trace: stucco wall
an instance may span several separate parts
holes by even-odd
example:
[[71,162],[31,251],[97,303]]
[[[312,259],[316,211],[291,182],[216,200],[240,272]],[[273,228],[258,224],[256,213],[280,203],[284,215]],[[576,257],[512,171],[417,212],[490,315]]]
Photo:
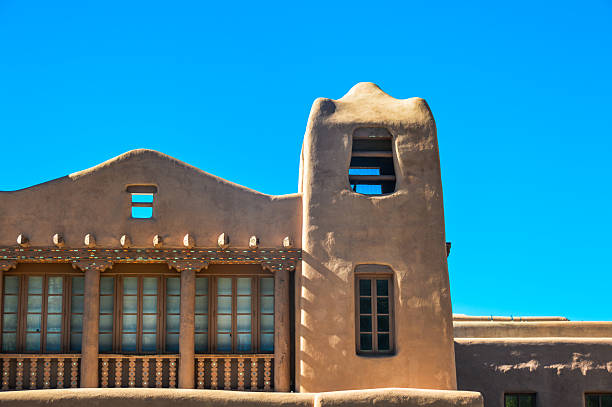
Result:
[[455,347],[458,389],[482,392],[485,407],[503,407],[503,393],[536,392],[537,407],[584,407],[584,392],[612,392],[612,339],[546,338],[512,338],[510,339],[455,339]]
[[612,322],[576,321],[518,322],[482,322],[476,321],[472,322],[454,321],[454,328],[455,338],[506,338],[521,337],[525,338],[534,337],[551,337],[612,338]]
[[[400,100],[390,97],[373,84],[361,83],[339,100],[317,99],[312,108],[304,140],[302,177],[303,203],[302,271],[300,277],[301,290],[297,295],[297,380],[300,391],[321,391],[378,387],[407,387],[441,389],[455,389],[455,373],[452,334],[452,318],[446,256],[441,180],[435,122],[426,101],[418,98]],[[368,263],[388,265],[394,270],[395,314],[395,356],[367,357],[356,355],[354,273],[355,265]],[[360,127],[383,127],[392,134],[395,154],[396,192],[383,196],[368,196],[355,193],[350,188],[348,177],[353,132]]]
[[[97,245],[103,247],[120,247],[119,238],[124,234],[129,235],[134,247],[152,247],[152,238],[159,233],[167,247],[182,247],[183,236],[188,233],[195,238],[195,245],[201,247],[216,247],[219,234],[226,233],[231,237],[230,247],[248,247],[249,236],[259,236],[261,247],[282,247],[282,239],[288,235],[299,248],[301,235],[301,196],[297,194],[281,196],[269,196],[232,183],[204,172],[161,153],[150,150],[134,150],[87,170],[22,190],[0,193],[0,246],[15,246],[18,234],[24,234],[29,238],[32,246],[53,247],[52,236],[56,233],[62,234],[68,247],[83,247],[84,236],[89,233],[94,235]],[[125,190],[128,184],[155,184],[158,188],[154,202],[153,219],[131,219],[131,195]]]

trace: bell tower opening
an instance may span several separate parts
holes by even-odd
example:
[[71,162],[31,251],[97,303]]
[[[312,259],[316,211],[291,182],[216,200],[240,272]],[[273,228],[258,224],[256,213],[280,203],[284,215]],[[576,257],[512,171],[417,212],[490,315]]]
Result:
[[352,152],[349,170],[349,182],[353,191],[365,195],[380,195],[392,193],[395,189],[396,180],[394,166],[393,153],[392,136],[388,130],[384,128],[359,128],[354,131],[353,137]]

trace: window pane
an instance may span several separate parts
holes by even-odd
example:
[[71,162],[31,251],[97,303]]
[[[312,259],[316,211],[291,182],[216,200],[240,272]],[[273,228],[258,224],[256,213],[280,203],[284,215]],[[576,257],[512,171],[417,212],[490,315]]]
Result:
[[518,397],[515,395],[506,395],[505,398],[505,407],[519,407],[518,401]]
[[231,338],[230,334],[217,334],[217,351],[220,352],[231,352],[232,348],[231,342]]
[[3,318],[3,330],[6,331],[16,331],[17,329],[17,315],[15,314],[5,314]]
[[48,277],[48,294],[62,294],[63,292],[63,277],[59,277],[55,276],[56,277]]
[[240,295],[250,295],[251,293],[251,278],[238,278],[237,281],[237,294]]
[[142,320],[142,331],[145,332],[156,332],[157,324],[157,315],[143,315]]
[[217,328],[218,332],[231,332],[231,316],[227,315],[218,315],[217,318]]
[[359,294],[362,296],[371,296],[371,281],[368,279],[360,279],[359,282]]
[[166,351],[171,352],[179,352],[179,334],[167,334],[166,337]]
[[[47,315],[47,332],[61,332],[62,330],[62,315]],[[82,318],[81,316],[81,320],[82,322]]]
[[136,334],[122,334],[122,338],[121,336],[122,342],[122,351],[129,352],[135,352],[136,350]]
[[261,337],[260,350],[263,352],[272,352],[274,349],[274,334],[262,334]]
[[217,294],[224,295],[231,295],[232,291],[232,279],[230,278],[219,278],[217,281]]
[[180,297],[176,296],[177,297],[173,296],[171,297],[167,297],[167,313],[172,313],[176,314],[180,313]]
[[260,287],[261,295],[274,295],[274,279],[272,278],[261,278],[260,281]]
[[196,313],[208,313],[208,297],[206,296],[197,296],[196,299],[195,305],[195,309]]
[[76,296],[72,298],[71,307],[71,309],[73,313],[82,313],[83,311],[84,297],[82,296]]
[[99,351],[103,352],[107,352],[112,351],[112,334],[108,334],[104,333],[106,334],[100,334],[99,337]]
[[73,333],[71,334],[70,343],[70,350],[72,351],[79,352],[81,351],[82,339],[82,334],[78,333]]
[[41,326],[41,315],[39,314],[28,314],[26,318],[26,331],[35,332],[40,332]]
[[195,331],[200,332],[207,332],[208,330],[208,316],[204,315],[196,315],[195,318]]
[[2,351],[5,352],[16,352],[16,333],[4,333],[2,336]]
[[158,278],[154,277],[146,277],[144,278],[143,279],[143,294],[157,294],[157,292]]
[[42,285],[43,277],[37,276],[33,276],[28,278],[28,294],[42,294]]
[[363,332],[371,332],[372,330],[372,317],[370,316],[361,316],[360,319],[360,331]]
[[372,350],[372,335],[370,334],[360,334],[360,349],[363,350]]
[[250,313],[251,311],[251,297],[249,296],[245,296],[243,297],[238,297],[237,300],[237,312],[240,313]]
[[262,315],[261,318],[261,330],[264,331],[274,331],[274,316],[272,315]]
[[388,298],[377,298],[377,313],[382,314],[388,314],[389,312],[389,302]]
[[143,313],[157,313],[157,296],[144,296],[143,299]]
[[47,311],[50,313],[61,313],[62,311],[62,296],[54,295],[52,296],[48,296],[47,301]]
[[261,312],[264,313],[273,313],[274,311],[274,297],[262,297],[261,300]]
[[61,334],[58,334],[54,333],[52,334],[47,334],[46,341],[46,351],[49,352],[59,352],[61,349]]
[[599,400],[597,396],[595,395],[587,395],[586,398],[586,407],[599,407]]
[[17,295],[5,295],[4,298],[4,311],[5,313],[10,312],[17,312],[18,303],[18,299]]
[[206,334],[196,334],[195,337],[195,349],[196,353],[204,353],[208,351],[208,342],[207,344],[208,335]]
[[135,277],[126,277],[124,278],[123,279],[123,293],[126,294],[130,294],[134,295],[137,294],[137,278]]
[[388,283],[389,281],[385,279],[384,280],[378,279],[377,281],[376,279],[377,292],[377,296],[388,296]]
[[601,407],[612,407],[612,395],[607,394],[605,395],[601,395]]
[[238,315],[237,318],[237,330],[240,332],[250,332],[251,330],[251,315]]
[[380,332],[389,332],[389,316],[378,316],[377,319],[377,330]]
[[532,403],[536,400],[534,396],[530,394],[521,394],[523,395],[519,395],[519,407],[532,407]]
[[363,314],[370,314],[372,309],[371,308],[371,298],[360,298],[360,313]]
[[237,343],[238,348],[237,351],[240,352],[247,352],[251,351],[251,334],[239,334],[237,335],[238,345]]
[[196,295],[207,295],[208,293],[208,278],[206,277],[199,277],[197,278],[196,279]]
[[135,315],[123,315],[122,328],[123,332],[136,332],[137,330],[137,316]]
[[99,328],[100,332],[112,332],[113,330],[113,316],[111,315],[101,315],[99,321]]
[[180,295],[180,278],[177,278],[173,277],[171,278],[167,278],[166,281],[166,293],[169,295]]
[[230,297],[218,297],[217,300],[218,300],[217,305],[217,312],[220,313],[224,314],[228,314],[232,312],[232,298]]
[[378,334],[378,350],[382,351],[391,349],[390,348],[390,341],[389,334]]
[[42,297],[38,295],[28,296],[28,302],[27,311],[30,312],[41,312],[42,298]]
[[101,277],[100,282],[100,293],[103,294],[113,294],[114,292],[114,277]]
[[129,296],[127,295],[123,297],[123,313],[136,313],[137,311],[137,296]]
[[27,334],[26,335],[26,351],[29,352],[40,352],[40,334],[38,333],[29,333]]
[[9,294],[18,294],[19,288],[19,277],[15,276],[6,276],[4,282],[4,293]]
[[[100,312],[103,313],[112,313],[113,311],[113,297],[111,296],[104,296],[100,297]],[[73,307],[73,312],[75,312],[74,308]]]
[[84,277],[72,277],[72,287],[71,291],[72,295],[84,294]]
[[166,331],[174,332],[178,332],[180,328],[180,316],[178,315],[169,315],[167,316],[166,327]]

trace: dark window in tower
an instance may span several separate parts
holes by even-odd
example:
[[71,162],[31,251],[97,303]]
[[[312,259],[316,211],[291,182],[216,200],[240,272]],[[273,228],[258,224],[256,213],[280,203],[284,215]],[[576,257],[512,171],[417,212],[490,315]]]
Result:
[[352,152],[349,170],[349,182],[354,192],[369,195],[378,195],[391,193],[395,191],[396,178],[394,168],[392,136],[386,128],[360,128],[355,130],[353,137]]

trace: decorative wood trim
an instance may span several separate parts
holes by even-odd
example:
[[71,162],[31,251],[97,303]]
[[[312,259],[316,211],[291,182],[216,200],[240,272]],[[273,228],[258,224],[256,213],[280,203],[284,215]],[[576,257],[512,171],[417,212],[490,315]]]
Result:
[[17,261],[13,259],[5,260],[7,259],[1,259],[0,262],[0,272],[8,271],[14,268],[16,268],[17,264]]
[[113,262],[104,260],[81,260],[77,261],[72,261],[72,265],[74,269],[84,272],[91,270],[102,272],[113,267]]

